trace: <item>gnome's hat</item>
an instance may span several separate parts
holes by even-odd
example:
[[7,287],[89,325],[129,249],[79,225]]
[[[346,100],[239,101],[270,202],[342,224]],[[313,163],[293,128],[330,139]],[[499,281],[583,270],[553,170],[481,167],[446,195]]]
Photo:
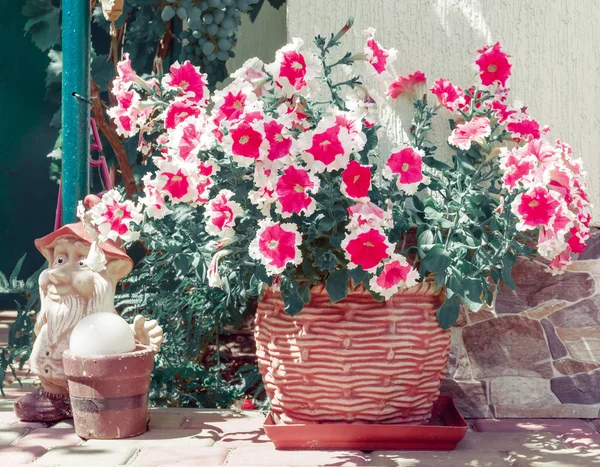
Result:
[[[46,259],[50,262],[52,261],[52,253],[59,238],[70,237],[92,244],[95,240],[93,236],[85,227],[81,221],[76,223],[67,224],[47,235],[34,241],[36,247]],[[124,259],[129,263],[130,267],[124,272],[123,277],[129,274],[133,268],[133,261],[117,243],[111,240],[103,242],[99,242],[99,246],[108,260],[113,259]]]

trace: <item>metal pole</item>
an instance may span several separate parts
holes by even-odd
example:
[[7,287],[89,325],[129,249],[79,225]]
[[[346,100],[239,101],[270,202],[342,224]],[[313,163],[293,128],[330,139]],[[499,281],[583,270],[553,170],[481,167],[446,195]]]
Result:
[[65,224],[77,221],[76,214],[77,202],[85,197],[89,191],[89,158],[90,136],[89,132],[90,110],[89,100],[90,92],[90,0],[62,0],[62,43],[63,61],[62,84],[62,196],[62,219]]

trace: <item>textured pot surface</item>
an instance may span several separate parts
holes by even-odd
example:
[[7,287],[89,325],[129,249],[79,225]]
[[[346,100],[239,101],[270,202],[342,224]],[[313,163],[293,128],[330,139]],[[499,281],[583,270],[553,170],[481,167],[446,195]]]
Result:
[[426,282],[400,292],[387,302],[377,302],[361,287],[349,292],[348,298],[331,305],[322,285],[311,288],[311,301],[295,318],[285,314],[281,294],[266,290],[258,305],[255,334],[259,364],[266,390],[272,401],[271,411],[277,423],[335,422],[386,423],[426,423],[430,418],[433,405],[439,395],[440,384],[447,371],[450,337],[450,332],[442,329],[436,321],[436,312],[443,300],[443,293],[436,291],[433,283]]
[[65,352],[63,358],[65,372],[67,376],[76,434],[85,439],[108,439],[125,438],[141,434],[146,431],[148,418],[147,397],[149,389],[150,377],[154,363],[154,353],[148,348],[139,347],[135,352],[125,354],[106,356],[78,356]]

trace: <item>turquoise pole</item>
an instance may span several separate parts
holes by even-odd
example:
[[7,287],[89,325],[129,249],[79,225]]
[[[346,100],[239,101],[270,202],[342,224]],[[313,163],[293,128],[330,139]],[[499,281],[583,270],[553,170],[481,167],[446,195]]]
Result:
[[90,0],[62,0],[62,50],[63,54],[62,91],[62,151],[62,217],[63,225],[77,221],[76,212],[77,203],[89,193],[89,136],[90,107],[89,103],[90,89]]

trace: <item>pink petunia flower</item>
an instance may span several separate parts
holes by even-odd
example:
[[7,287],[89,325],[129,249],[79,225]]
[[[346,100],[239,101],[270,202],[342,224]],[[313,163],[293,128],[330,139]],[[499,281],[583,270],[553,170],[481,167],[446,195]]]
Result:
[[221,238],[232,238],[236,235],[234,229],[236,221],[243,213],[243,209],[241,205],[231,199],[235,195],[232,191],[224,189],[220,191],[215,197],[208,202],[206,206],[205,217],[206,218],[205,229],[208,234],[217,236]]
[[369,28],[362,33],[367,37],[367,40],[364,49],[364,53],[367,59],[372,66],[374,70],[378,75],[382,75],[392,63],[396,60],[397,54],[396,49],[385,49],[374,39],[375,29],[373,28]]
[[144,211],[150,218],[157,219],[161,219],[173,212],[167,207],[165,199],[161,192],[155,187],[155,180],[151,180],[151,173],[147,173],[142,177],[144,196],[139,199],[140,203],[146,207]]
[[164,125],[165,129],[173,129],[186,120],[187,118],[199,116],[202,112],[202,108],[190,101],[186,100],[176,99],[170,103],[165,112],[164,117]]
[[512,204],[512,212],[519,218],[519,222],[516,227],[521,231],[534,229],[540,226],[548,226],[553,217],[557,212],[560,205],[556,195],[544,187],[538,186],[532,188],[525,192],[518,194]]
[[493,100],[490,105],[491,108],[494,112],[494,114],[499,123],[504,123],[513,115],[517,112],[515,109],[511,109],[508,105],[496,100]]
[[524,139],[522,140],[528,141],[538,139],[541,137],[541,132],[539,124],[537,121],[531,118],[524,118],[520,120],[509,121],[506,126],[507,130],[510,131],[517,140]]
[[241,166],[248,166],[261,157],[265,151],[266,142],[263,134],[259,131],[259,127],[251,124],[245,121],[241,122],[231,127],[228,135],[223,140],[223,146],[226,151],[232,154],[235,161]]
[[285,136],[284,133],[287,134],[287,128],[276,120],[271,120],[264,123],[264,130],[266,139],[268,142],[269,146],[267,154],[267,159],[271,161],[279,160],[287,157],[291,155],[293,139],[289,136]]
[[435,81],[431,91],[438,99],[439,104],[453,112],[462,105],[464,105],[464,98],[462,90],[459,86],[454,86],[448,79],[441,78]]
[[194,203],[199,195],[196,188],[197,182],[194,175],[194,164],[185,164],[177,160],[165,160],[155,161],[159,168],[155,185],[163,196],[168,196],[172,204],[183,203]]
[[537,165],[537,160],[528,151],[521,148],[516,148],[510,151],[506,148],[502,148],[500,155],[500,168],[504,171],[503,180],[504,185],[510,192],[519,186],[523,186],[532,182],[531,177]]
[[341,245],[346,257],[349,262],[348,269],[353,269],[360,266],[366,271],[373,271],[380,265],[382,261],[390,257],[393,252],[394,247],[389,242],[385,234],[381,229],[365,227],[348,233],[343,241]]
[[132,225],[140,225],[143,219],[143,215],[141,212],[141,206],[135,204],[129,200],[121,201],[121,195],[116,189],[112,189],[104,194],[99,202],[90,209],[91,223],[97,228],[100,242],[120,239],[127,242],[133,241],[139,238],[139,232],[131,230]]
[[315,211],[316,205],[316,201],[307,193],[317,193],[319,186],[319,179],[303,169],[291,166],[283,171],[276,184],[277,204],[277,210],[285,218],[294,213],[309,216]]
[[415,194],[420,184],[429,184],[429,178],[423,172],[422,158],[424,157],[424,152],[407,146],[406,148],[393,152],[390,156],[383,171],[383,176],[391,180],[396,175],[398,176],[397,183],[398,188],[408,194]]
[[201,150],[202,152],[210,149],[214,146],[215,138],[212,131],[214,128],[209,120],[202,113],[201,115],[187,118],[177,125],[173,130],[169,132],[169,140],[167,144],[169,147],[169,153],[186,161],[194,161]]
[[311,51],[301,50],[304,43],[300,38],[293,38],[292,43],[285,46],[276,52],[275,62],[264,67],[273,76],[273,80],[277,89],[281,90],[287,97],[299,93],[306,96],[310,93],[310,87],[318,84],[315,79],[320,73],[322,68],[318,59]]
[[128,138],[137,134],[143,122],[141,120],[146,114],[140,111],[140,95],[134,90],[127,90],[124,88],[113,88],[112,91],[117,100],[117,105],[110,108],[107,112],[115,124],[117,134],[123,137]]
[[388,86],[386,96],[391,99],[395,99],[402,95],[412,98],[422,95],[425,88],[426,78],[424,73],[420,71],[416,71],[414,74],[410,74],[406,77],[400,76]]
[[298,149],[303,152],[303,156],[310,170],[319,173],[325,171],[331,171],[341,169],[346,167],[349,161],[349,156],[355,146],[346,128],[337,124],[333,118],[326,118],[320,121],[316,129],[301,134],[298,139]]
[[214,174],[219,170],[219,166],[215,163],[211,161],[199,161],[197,169],[197,181],[196,188],[198,195],[195,204],[203,204],[209,201],[209,189],[214,185],[213,178]]
[[266,218],[259,222],[259,228],[255,238],[251,243],[249,247],[249,253],[252,258],[260,262],[266,268],[267,274],[272,275],[279,274],[284,271],[288,264],[297,265],[302,262],[302,256],[299,247],[302,241],[302,237],[295,223],[278,223]]
[[565,249],[551,260],[548,266],[549,271],[554,275],[559,274],[565,271],[568,266],[571,262],[571,248],[568,244]]
[[467,150],[470,148],[472,141],[481,142],[491,133],[490,122],[486,117],[475,117],[470,121],[456,126],[447,140],[450,144],[463,150]]
[[371,165],[361,165],[358,161],[352,160],[344,170],[341,175],[342,177],[341,192],[346,196],[352,199],[364,201],[368,201],[369,197],[368,193],[371,188]]
[[369,283],[371,290],[383,296],[386,300],[390,300],[394,294],[398,292],[401,288],[408,288],[416,285],[419,278],[419,273],[407,261],[405,257],[399,254],[393,254],[389,260],[385,261],[383,268],[380,274],[372,277]]
[[511,73],[511,65],[508,60],[509,56],[503,52],[499,42],[498,42],[492,46],[487,46],[480,50],[479,49],[480,56],[476,62],[479,67],[481,80],[482,84],[486,86],[491,85],[498,81],[504,87]]
[[207,85],[207,75],[200,72],[198,67],[193,66],[188,60],[181,64],[177,61],[170,67],[170,72],[163,77],[162,82],[163,86],[167,89],[182,89],[183,95],[196,104],[205,106],[208,101],[209,93]]
[[383,228],[390,228],[392,225],[392,214],[390,210],[386,211],[369,201],[367,202],[359,202],[356,204],[347,208],[347,210],[350,216],[350,222],[347,227],[347,231],[353,231],[362,227]]

